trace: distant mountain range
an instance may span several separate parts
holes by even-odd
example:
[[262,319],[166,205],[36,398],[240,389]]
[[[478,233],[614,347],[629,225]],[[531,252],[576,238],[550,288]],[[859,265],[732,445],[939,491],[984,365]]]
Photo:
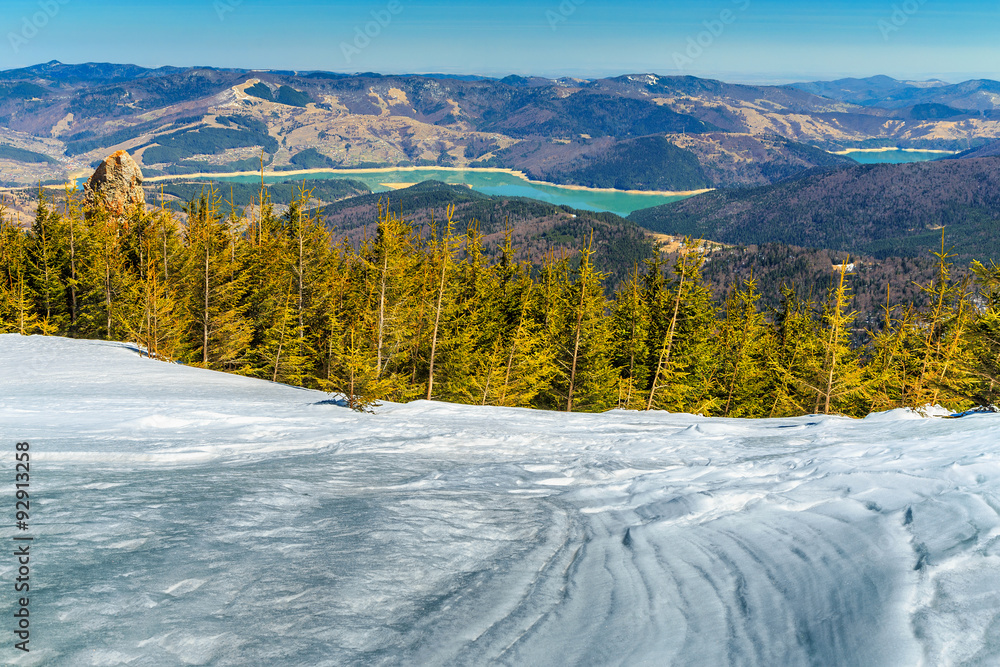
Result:
[[832,81],[791,84],[791,87],[816,95],[857,105],[890,109],[902,109],[915,106],[934,106],[951,108],[958,115],[972,111],[988,114],[997,110],[997,105],[1000,100],[1000,82],[989,80],[972,80],[957,84],[950,84],[941,80],[915,81],[900,81],[884,75],[866,78],[849,78]]
[[533,178],[560,183],[624,189],[675,190],[772,184],[810,169],[851,165],[850,158],[827,152],[849,148],[888,146],[963,151],[1000,138],[998,82],[974,81],[958,84],[901,82],[884,77],[778,86],[739,85],[687,76],[629,75],[590,81],[569,78],[385,75],[170,67],[148,69],[132,65],[98,64],[70,65],[54,62],[0,73],[0,181],[16,185],[58,180],[85,172],[112,150],[126,149],[136,157],[147,174],[241,171],[259,169],[262,151],[267,169],[394,166],[500,167],[523,171]]

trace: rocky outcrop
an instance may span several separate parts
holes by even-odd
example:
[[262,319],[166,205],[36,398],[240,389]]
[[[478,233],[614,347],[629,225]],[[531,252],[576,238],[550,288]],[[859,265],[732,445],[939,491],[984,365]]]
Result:
[[137,209],[145,210],[145,197],[143,189],[143,175],[138,165],[126,151],[118,151],[105,159],[98,167],[84,187],[86,206],[90,209],[103,209],[114,216],[123,216]]

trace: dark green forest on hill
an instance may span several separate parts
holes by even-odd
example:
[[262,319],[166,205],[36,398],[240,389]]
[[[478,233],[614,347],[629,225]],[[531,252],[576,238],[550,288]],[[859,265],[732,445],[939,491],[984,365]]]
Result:
[[[167,181],[163,183],[147,186],[147,201],[157,202],[160,193],[176,197],[181,201],[169,203],[172,208],[179,210],[190,202],[197,200],[203,196],[215,191],[227,207],[230,203],[241,209],[256,202],[260,198],[261,188],[260,184],[198,180],[189,182],[177,181]],[[334,202],[346,198],[370,193],[369,188],[362,182],[348,179],[309,180],[307,187],[312,193],[312,199],[327,202]],[[273,204],[288,205],[297,199],[303,185],[303,181],[288,180],[281,183],[267,184],[266,190]]]
[[51,157],[35,152],[0,143],[0,159],[6,159],[31,163],[57,163]]
[[692,236],[732,244],[758,244],[776,243],[847,251],[879,257],[902,256],[919,257],[938,244],[943,228],[947,243],[961,259],[987,261],[1000,255],[1000,157],[901,164],[866,165],[835,170],[816,170],[804,176],[768,186],[713,191],[678,203],[634,212],[628,219],[646,228],[663,233]]
[[614,147],[609,154],[589,161],[586,166],[575,169],[550,173],[549,178],[554,177],[561,182],[601,188],[652,190],[699,190],[711,186],[697,158],[690,152],[679,148],[662,136],[641,137]]
[[232,148],[261,146],[268,153],[274,153],[278,148],[278,141],[269,134],[267,126],[264,122],[245,116],[221,116],[216,120],[227,127],[211,127],[203,126],[192,129],[188,129],[156,137],[155,144],[144,151],[143,158],[145,164],[176,163],[196,155],[207,155],[218,154]]

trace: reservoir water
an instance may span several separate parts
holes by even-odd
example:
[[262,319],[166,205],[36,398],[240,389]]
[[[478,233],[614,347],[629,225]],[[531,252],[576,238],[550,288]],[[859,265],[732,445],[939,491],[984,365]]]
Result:
[[[632,191],[587,189],[530,181],[508,172],[487,170],[409,169],[402,168],[386,170],[317,170],[310,173],[280,172],[265,173],[264,181],[268,183],[321,179],[352,179],[362,182],[375,192],[388,192],[421,182],[432,180],[453,184],[464,184],[481,193],[491,195],[525,197],[583,210],[606,211],[626,216],[634,211],[680,200],[692,196],[688,194],[645,193]],[[846,155],[863,164],[920,162],[942,158],[951,153],[891,149],[882,151],[851,151]],[[188,180],[195,178],[206,181],[256,183],[261,179],[258,174],[232,175],[205,174],[196,176],[179,176],[170,178]],[[160,180],[152,177],[149,181]]]
[[900,149],[896,148],[882,151],[852,151],[845,153],[840,153],[862,164],[881,164],[885,163],[896,164],[919,162],[935,160],[950,156],[954,153],[943,151],[919,151]]
[[[528,181],[512,173],[478,170],[400,170],[386,171],[374,170],[342,171],[327,171],[304,174],[274,172],[265,174],[265,182],[272,183],[318,179],[344,178],[360,181],[376,192],[385,192],[429,180],[435,180],[453,184],[464,184],[483,194],[525,197],[583,210],[606,211],[625,216],[636,210],[681,200],[689,196],[684,194],[676,195],[609,190],[589,190]],[[260,180],[260,175],[223,176],[206,174],[201,179],[216,182],[233,182],[254,183]]]

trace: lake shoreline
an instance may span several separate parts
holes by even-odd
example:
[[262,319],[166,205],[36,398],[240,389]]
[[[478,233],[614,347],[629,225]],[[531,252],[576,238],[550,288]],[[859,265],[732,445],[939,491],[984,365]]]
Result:
[[932,149],[898,148],[892,147],[885,147],[881,148],[870,148],[848,149],[841,151],[831,152],[831,154],[838,155],[848,155],[852,153],[878,153],[900,151],[900,152],[917,153],[950,154],[958,154],[958,151],[952,151]]
[[[610,188],[597,188],[577,185],[561,184],[531,179],[522,171],[500,168],[470,168],[417,166],[418,167],[394,167],[355,169],[338,169],[322,168],[280,171],[263,171],[263,178],[274,178],[324,174],[372,174],[402,172],[433,171],[487,173],[500,173],[514,176],[530,184],[540,185],[578,191],[660,196],[692,196],[712,191],[713,188],[683,191],[639,190],[625,190]],[[262,175],[260,171],[247,171],[243,172],[204,172],[180,175],[164,175],[145,178],[144,183],[153,183],[184,179],[205,180],[213,178],[229,178],[256,177]]]

